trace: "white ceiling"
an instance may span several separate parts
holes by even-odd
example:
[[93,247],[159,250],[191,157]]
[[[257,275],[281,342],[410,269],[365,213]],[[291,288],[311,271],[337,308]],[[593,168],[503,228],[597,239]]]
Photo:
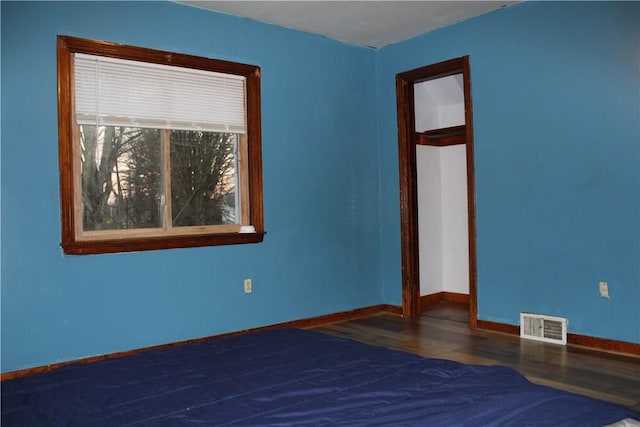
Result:
[[358,45],[377,48],[390,44],[516,3],[517,1],[356,1],[256,1],[188,0],[177,2],[197,7],[249,18],[285,27],[322,35],[338,40]]

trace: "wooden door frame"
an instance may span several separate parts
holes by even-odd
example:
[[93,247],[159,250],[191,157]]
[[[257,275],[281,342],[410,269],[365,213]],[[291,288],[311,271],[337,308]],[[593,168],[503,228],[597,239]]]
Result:
[[469,326],[475,330],[477,323],[477,280],[475,178],[473,131],[473,122],[469,57],[465,56],[397,74],[396,79],[399,157],[401,227],[402,296],[402,312],[404,317],[416,317],[420,315],[419,251],[418,240],[418,214],[417,181],[416,146],[418,142],[415,129],[414,84],[456,74],[462,73],[464,90],[467,181],[469,255]]

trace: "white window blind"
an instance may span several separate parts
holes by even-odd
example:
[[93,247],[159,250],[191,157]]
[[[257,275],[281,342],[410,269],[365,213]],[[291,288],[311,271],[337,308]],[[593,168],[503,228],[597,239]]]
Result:
[[241,133],[246,133],[245,106],[245,78],[241,76],[179,67],[75,53],[74,60],[75,111],[77,124],[120,126]]

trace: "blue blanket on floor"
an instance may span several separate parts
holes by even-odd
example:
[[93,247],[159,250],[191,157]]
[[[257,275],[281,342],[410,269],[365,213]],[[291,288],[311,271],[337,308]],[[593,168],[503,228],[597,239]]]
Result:
[[301,329],[275,329],[139,353],[134,355],[85,364],[73,364],[49,372],[2,382],[2,426],[216,426],[231,425],[254,426],[526,426],[601,426],[629,417],[640,418],[640,414],[613,404],[533,384],[511,368],[499,366],[472,366],[450,361],[432,359]]

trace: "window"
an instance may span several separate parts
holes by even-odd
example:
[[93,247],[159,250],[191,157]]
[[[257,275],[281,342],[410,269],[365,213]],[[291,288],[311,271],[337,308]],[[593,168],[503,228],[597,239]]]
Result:
[[63,250],[69,254],[89,254],[261,242],[263,237],[260,107],[260,69],[256,66],[65,36],[58,36],[59,147]]

